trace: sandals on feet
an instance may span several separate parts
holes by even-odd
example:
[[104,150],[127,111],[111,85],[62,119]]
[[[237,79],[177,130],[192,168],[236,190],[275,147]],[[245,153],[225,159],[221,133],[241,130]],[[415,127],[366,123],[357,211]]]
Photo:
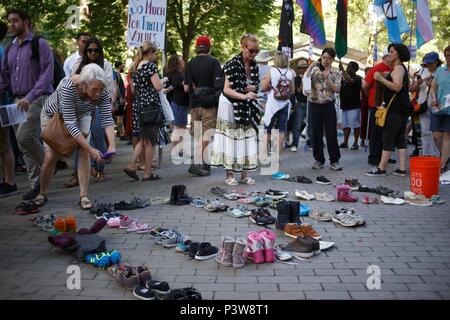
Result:
[[137,175],[135,170],[131,170],[127,168],[123,169],[123,171],[131,178],[137,181],[139,181],[139,179],[138,175]]
[[42,207],[43,206],[48,202],[48,200],[47,196],[40,194],[38,195],[37,195],[35,199],[33,201],[38,207]]
[[225,181],[226,184],[231,186],[235,186],[239,185],[239,182],[234,178],[227,178]]
[[253,179],[249,177],[245,177],[245,178],[241,180],[241,183],[249,185],[255,185],[256,183],[257,182]]
[[82,196],[81,195],[79,204],[81,208],[81,209],[86,210],[92,208],[92,203],[90,199],[86,196]]

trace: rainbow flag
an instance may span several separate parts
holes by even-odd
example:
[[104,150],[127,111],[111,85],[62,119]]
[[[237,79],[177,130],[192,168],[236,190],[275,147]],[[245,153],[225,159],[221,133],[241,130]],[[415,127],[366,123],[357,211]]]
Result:
[[427,0],[413,0],[417,4],[416,23],[416,30],[417,48],[420,48],[424,44],[434,38],[433,30],[430,12],[428,2]]
[[309,35],[313,38],[314,45],[319,46],[326,44],[326,38],[324,24],[324,19],[323,17],[321,0],[296,0],[296,3],[301,7],[303,12],[302,23],[304,28],[302,31],[302,25],[300,31]]

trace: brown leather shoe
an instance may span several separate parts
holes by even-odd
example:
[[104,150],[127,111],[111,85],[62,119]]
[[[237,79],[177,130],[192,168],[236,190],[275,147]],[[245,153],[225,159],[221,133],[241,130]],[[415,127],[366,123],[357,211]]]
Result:
[[289,223],[285,225],[285,230],[284,228],[285,234],[285,235],[295,239],[296,238],[299,236],[304,237],[305,235],[304,231],[301,229],[299,224],[293,223]]
[[313,229],[311,225],[306,223],[302,223],[299,227],[300,227],[301,232],[317,240],[320,240],[322,237],[320,233]]

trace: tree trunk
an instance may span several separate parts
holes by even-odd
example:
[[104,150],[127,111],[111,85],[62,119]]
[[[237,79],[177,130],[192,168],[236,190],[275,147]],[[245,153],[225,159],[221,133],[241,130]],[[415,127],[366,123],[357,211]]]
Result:
[[186,63],[189,61],[190,55],[190,48],[193,38],[194,37],[190,35],[187,37],[182,39],[182,47],[183,45],[182,51],[183,59]]

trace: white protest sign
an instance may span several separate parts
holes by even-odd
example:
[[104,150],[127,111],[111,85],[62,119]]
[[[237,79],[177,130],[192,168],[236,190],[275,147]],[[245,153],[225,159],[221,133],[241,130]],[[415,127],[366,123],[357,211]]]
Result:
[[155,43],[159,49],[164,50],[166,27],[167,5],[167,0],[129,0],[128,7],[127,39],[127,47],[138,47],[143,42],[147,41]]

